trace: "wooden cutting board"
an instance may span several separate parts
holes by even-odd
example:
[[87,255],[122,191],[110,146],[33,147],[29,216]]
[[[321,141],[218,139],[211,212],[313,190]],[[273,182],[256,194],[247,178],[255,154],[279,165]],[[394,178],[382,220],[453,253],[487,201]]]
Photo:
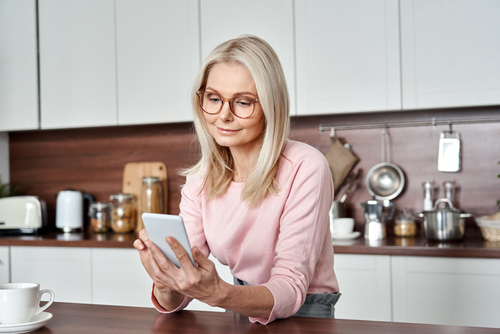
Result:
[[142,183],[142,177],[159,177],[162,179],[164,203],[164,213],[167,213],[168,209],[168,205],[167,170],[166,165],[162,162],[132,162],[125,165],[123,177],[123,185],[122,189],[123,193],[127,193],[134,194],[136,198],[136,206],[137,220],[136,233],[145,228],[141,218],[142,212],[142,203],[141,199]]

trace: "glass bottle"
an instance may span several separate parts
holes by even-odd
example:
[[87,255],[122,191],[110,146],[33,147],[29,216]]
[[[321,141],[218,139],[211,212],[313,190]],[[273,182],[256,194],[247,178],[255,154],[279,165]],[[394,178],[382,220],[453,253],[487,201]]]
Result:
[[114,232],[121,233],[127,233],[132,231],[135,229],[136,223],[135,196],[132,194],[119,193],[109,196],[112,204],[112,214],[111,227]]
[[142,207],[142,213],[164,213],[163,202],[163,198],[162,179],[158,177],[143,177],[142,182],[142,191],[141,195]]
[[111,226],[111,204],[107,202],[95,202],[90,205],[89,211],[89,215],[92,227],[94,232],[106,232],[110,230]]

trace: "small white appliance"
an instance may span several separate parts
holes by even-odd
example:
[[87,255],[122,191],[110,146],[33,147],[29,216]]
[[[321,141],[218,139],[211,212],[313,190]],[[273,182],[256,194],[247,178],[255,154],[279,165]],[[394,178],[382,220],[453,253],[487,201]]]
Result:
[[92,196],[77,190],[63,190],[58,193],[56,204],[56,227],[64,232],[77,232],[83,230],[84,228],[87,217],[86,211],[84,210],[85,206],[84,200],[88,200],[90,205],[93,201]]
[[12,197],[0,198],[0,235],[27,234],[34,234],[40,232],[46,225],[46,207],[45,202],[40,200],[34,196],[14,196]]

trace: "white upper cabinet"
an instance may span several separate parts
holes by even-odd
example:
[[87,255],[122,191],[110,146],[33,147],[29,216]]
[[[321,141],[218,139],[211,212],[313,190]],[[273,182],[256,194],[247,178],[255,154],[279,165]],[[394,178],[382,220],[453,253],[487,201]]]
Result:
[[38,82],[37,47],[36,14],[36,7],[35,0],[0,0],[0,131],[39,129]]
[[392,110],[401,110],[399,27],[398,0],[357,0],[353,1],[311,0],[295,0],[296,31],[297,105],[299,115],[329,114],[351,112],[358,112]]
[[117,125],[117,108],[114,0],[38,0],[39,16],[40,78],[41,129]]
[[500,104],[500,0],[460,0],[401,0],[402,79],[403,85],[403,109],[485,105]]
[[118,125],[190,121],[193,119],[191,100],[192,85],[200,63],[198,0],[183,1],[171,0],[167,1],[157,0],[121,0],[116,2],[118,103],[119,108]]
[[244,34],[252,34],[264,39],[273,47],[279,58],[284,71],[291,100],[290,114],[295,115],[295,107],[294,98],[295,94],[294,57],[293,14],[293,3],[289,0],[257,0],[249,2],[244,0],[202,0],[201,5],[201,36],[202,62],[219,43]]

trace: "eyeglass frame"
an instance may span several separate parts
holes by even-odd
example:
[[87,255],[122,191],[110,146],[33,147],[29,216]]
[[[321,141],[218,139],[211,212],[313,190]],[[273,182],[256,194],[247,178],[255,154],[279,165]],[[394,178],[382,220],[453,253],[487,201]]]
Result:
[[[222,110],[224,106],[225,102],[228,102],[231,113],[235,116],[241,119],[247,119],[251,117],[254,113],[255,111],[255,103],[261,101],[258,99],[250,99],[252,102],[253,108],[252,112],[249,116],[245,117],[238,116],[235,112],[233,108],[232,101],[237,98],[243,96],[243,94],[237,95],[230,99],[227,99],[221,96],[219,93],[215,92],[205,91],[200,90],[195,93],[198,97],[198,103],[203,112],[204,112],[210,115],[215,115],[219,114]],[[203,107],[202,102],[202,96],[206,93],[212,93],[219,96],[220,97],[222,102],[219,111],[215,113],[210,113],[206,111]]]

